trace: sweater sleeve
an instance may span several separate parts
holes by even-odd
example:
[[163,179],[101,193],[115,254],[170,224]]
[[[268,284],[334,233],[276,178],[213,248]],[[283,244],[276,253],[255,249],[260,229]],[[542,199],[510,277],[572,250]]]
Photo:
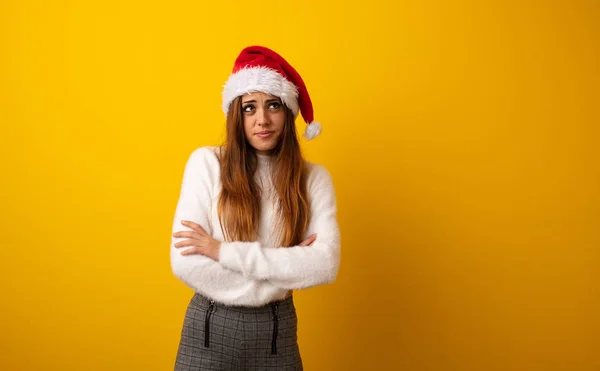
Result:
[[[240,273],[227,269],[220,264],[202,255],[181,255],[183,248],[175,248],[173,244],[185,238],[176,238],[171,236],[170,258],[172,271],[176,277],[193,290],[224,304],[252,306],[265,304],[282,293],[282,290],[266,280],[259,280],[245,277]],[[209,224],[212,189],[218,175],[217,167],[219,161],[211,151],[210,147],[203,147],[194,151],[189,158],[185,167],[179,199],[176,208],[172,231],[191,230],[181,224],[181,220],[190,220],[202,226],[208,233],[213,234]]]
[[274,247],[261,246],[260,242],[225,242],[221,244],[219,262],[226,268],[242,273],[245,277],[264,280],[268,280],[281,288],[290,289],[301,289],[323,284],[332,283],[336,278],[339,269],[340,259],[340,234],[336,214],[336,200],[334,188],[331,177],[325,168],[320,165],[314,165],[313,176],[309,183],[309,189],[311,216],[305,238],[314,233],[318,236],[312,246]]

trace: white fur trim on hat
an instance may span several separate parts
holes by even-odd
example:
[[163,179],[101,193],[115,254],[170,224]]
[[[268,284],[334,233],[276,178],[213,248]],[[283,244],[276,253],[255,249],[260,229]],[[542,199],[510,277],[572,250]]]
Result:
[[253,92],[264,92],[280,98],[285,105],[293,112],[294,116],[297,116],[299,111],[298,96],[298,88],[278,72],[270,68],[262,67],[249,67],[242,69],[231,75],[225,84],[222,94],[222,109],[226,115],[232,102],[238,96]]

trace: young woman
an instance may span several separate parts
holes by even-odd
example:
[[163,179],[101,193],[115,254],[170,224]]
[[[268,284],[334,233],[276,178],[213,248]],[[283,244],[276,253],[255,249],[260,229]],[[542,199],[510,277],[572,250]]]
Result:
[[309,140],[320,134],[320,124],[312,122],[313,108],[306,87],[299,74],[280,55],[264,47],[255,46],[244,49],[235,61],[233,72],[224,86],[222,107],[226,115],[227,142],[221,147],[201,147],[192,152],[185,167],[180,196],[175,213],[171,251],[171,264],[174,275],[195,291],[186,312],[174,370],[303,370],[297,340],[297,320],[292,291],[333,282],[337,276],[340,260],[340,236],[336,215],[336,200],[332,179],[325,167],[303,160],[296,132],[295,120],[300,110],[307,124],[305,136]]

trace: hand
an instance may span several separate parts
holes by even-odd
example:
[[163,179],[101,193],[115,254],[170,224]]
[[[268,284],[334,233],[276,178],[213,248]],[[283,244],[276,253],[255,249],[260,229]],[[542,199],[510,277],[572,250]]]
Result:
[[206,256],[218,262],[219,258],[220,248],[221,242],[215,239],[209,234],[199,225],[193,222],[184,220],[181,224],[192,229],[192,231],[180,231],[173,234],[173,236],[179,238],[186,237],[189,239],[178,242],[173,247],[179,248],[193,246],[193,247],[186,250],[181,253],[182,255],[199,254]]
[[299,244],[299,246],[313,246],[311,245],[315,242],[317,235],[316,233],[311,235],[310,236]]

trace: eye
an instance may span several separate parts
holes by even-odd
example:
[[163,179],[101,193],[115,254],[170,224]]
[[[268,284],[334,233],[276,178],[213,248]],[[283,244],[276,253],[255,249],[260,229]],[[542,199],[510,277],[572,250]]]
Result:
[[243,106],[243,111],[246,112],[252,112],[254,109],[255,108],[254,105],[250,104]]
[[269,104],[269,108],[272,109],[279,109],[281,107],[281,103],[277,102],[272,102]]

